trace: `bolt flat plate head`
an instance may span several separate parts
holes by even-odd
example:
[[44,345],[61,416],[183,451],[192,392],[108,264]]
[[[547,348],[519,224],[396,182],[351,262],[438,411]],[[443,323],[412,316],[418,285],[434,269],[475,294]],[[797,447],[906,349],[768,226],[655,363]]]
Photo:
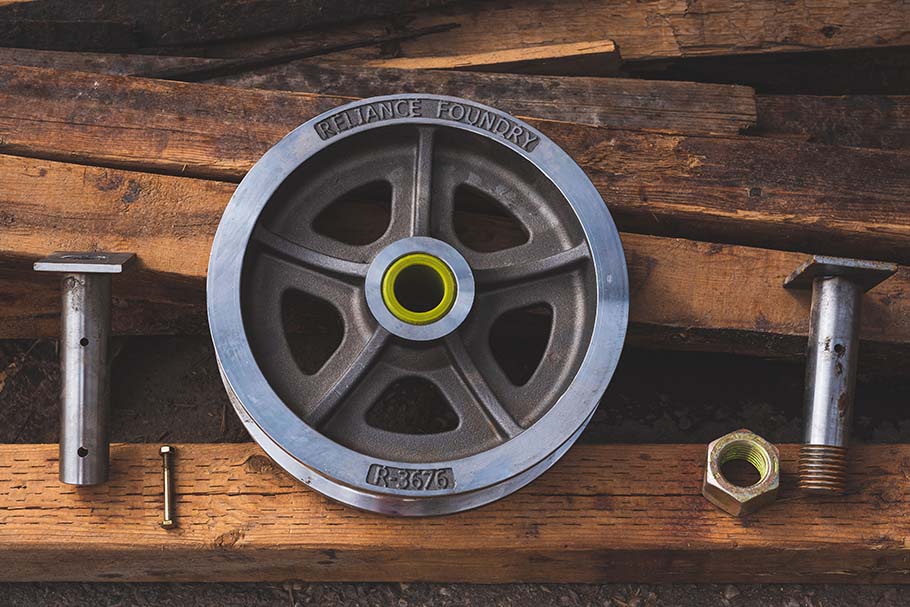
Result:
[[34,263],[33,270],[48,272],[81,273],[121,273],[126,264],[136,257],[133,253],[91,252],[54,252],[54,253]]
[[814,279],[818,277],[845,277],[867,291],[880,283],[892,275],[897,271],[897,265],[893,263],[827,256],[813,255],[785,279],[784,284],[785,288],[811,288]]

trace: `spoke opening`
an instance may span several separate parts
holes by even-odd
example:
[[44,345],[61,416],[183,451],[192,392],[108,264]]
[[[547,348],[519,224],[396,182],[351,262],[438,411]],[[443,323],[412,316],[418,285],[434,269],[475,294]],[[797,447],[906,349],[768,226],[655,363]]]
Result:
[[338,197],[321,211],[315,218],[312,225],[314,231],[318,234],[349,245],[361,246],[370,244],[380,239],[387,231],[391,222],[392,200],[392,186],[387,180],[376,180],[354,189]]
[[453,203],[453,228],[456,235],[463,245],[476,252],[487,253],[505,250],[525,244],[529,241],[530,235],[527,229],[516,216],[497,200],[478,189],[467,184],[461,184],[455,189]]
[[399,434],[425,435],[438,434],[452,431],[458,428],[460,420],[455,411],[436,384],[429,380],[418,376],[406,376],[395,381],[384,390],[377,400],[368,410],[365,417],[366,422],[372,427]]
[[295,289],[289,289],[283,295],[281,301],[282,324],[290,352],[298,368],[306,375],[314,375],[320,371],[341,345],[344,335],[344,322],[338,310],[328,301]]
[[510,382],[518,388],[527,384],[539,367],[542,361],[551,337],[553,320],[553,310],[548,304],[538,303],[507,311],[495,320],[490,329],[489,344],[494,359]]

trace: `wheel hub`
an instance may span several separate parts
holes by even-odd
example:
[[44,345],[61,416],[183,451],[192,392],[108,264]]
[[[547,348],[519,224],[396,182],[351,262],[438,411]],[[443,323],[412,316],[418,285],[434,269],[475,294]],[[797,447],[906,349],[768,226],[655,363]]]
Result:
[[466,260],[455,248],[437,239],[426,237],[410,237],[393,242],[375,257],[367,272],[365,282],[365,295],[367,304],[378,324],[394,335],[408,340],[429,341],[446,336],[458,327],[468,315],[473,304],[475,287],[473,274]]
[[403,95],[359,101],[329,112],[299,127],[265,154],[239,185],[219,225],[210,259],[207,290],[209,319],[220,370],[230,399],[252,437],[289,473],[326,495],[356,507],[389,514],[418,515],[450,513],[488,503],[530,482],[555,462],[577,438],[589,420],[618,360],[628,319],[628,286],[623,252],[615,226],[596,189],[566,153],[532,127],[504,113],[465,100],[429,95]]
[[416,325],[425,325],[439,320],[449,311],[455,300],[455,278],[450,268],[439,258],[423,253],[413,253],[399,258],[388,268],[383,277],[381,289],[384,303],[396,318],[405,322]]

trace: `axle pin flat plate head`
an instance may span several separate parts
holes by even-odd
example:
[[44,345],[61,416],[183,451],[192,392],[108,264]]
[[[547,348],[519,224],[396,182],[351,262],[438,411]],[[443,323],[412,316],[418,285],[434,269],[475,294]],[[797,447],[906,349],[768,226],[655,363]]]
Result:
[[93,252],[62,252],[58,251],[34,263],[33,270],[48,272],[83,273],[121,273],[125,265],[136,257],[133,253]]
[[811,288],[814,279],[820,277],[844,277],[859,285],[864,291],[868,291],[895,273],[897,269],[897,265],[893,263],[827,256],[813,255],[785,279],[784,284],[785,288]]

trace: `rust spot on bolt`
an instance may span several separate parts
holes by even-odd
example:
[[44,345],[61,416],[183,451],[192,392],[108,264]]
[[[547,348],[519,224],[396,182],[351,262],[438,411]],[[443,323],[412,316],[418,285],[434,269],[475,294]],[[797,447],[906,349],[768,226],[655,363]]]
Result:
[[841,417],[845,416],[849,407],[849,397],[847,392],[842,392],[837,400],[838,413]]

